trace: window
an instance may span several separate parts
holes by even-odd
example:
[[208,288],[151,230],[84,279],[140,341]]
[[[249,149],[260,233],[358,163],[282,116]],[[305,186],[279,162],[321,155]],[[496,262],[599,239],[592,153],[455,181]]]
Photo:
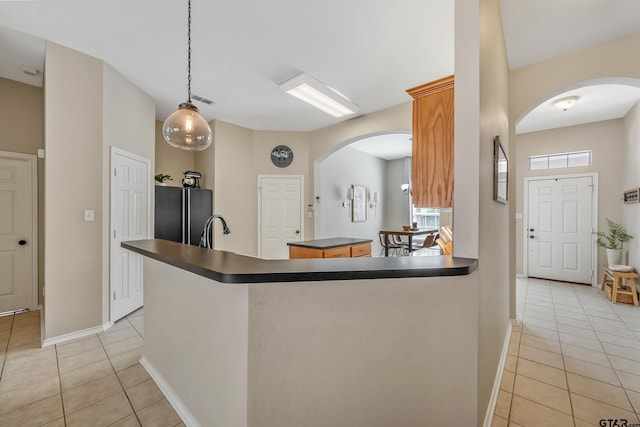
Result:
[[587,151],[565,153],[551,154],[539,156],[533,156],[529,157],[530,163],[530,170],[539,170],[563,168],[590,166],[592,158],[592,151]]
[[440,210],[435,208],[422,208],[416,207],[412,205],[413,211],[413,221],[417,223],[417,227],[420,229],[431,229],[440,230]]

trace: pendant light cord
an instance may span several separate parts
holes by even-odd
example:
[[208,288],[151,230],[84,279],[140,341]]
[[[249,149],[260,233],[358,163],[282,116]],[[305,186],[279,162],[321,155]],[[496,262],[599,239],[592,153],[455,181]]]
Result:
[[191,103],[191,0],[188,0],[188,68],[188,102]]

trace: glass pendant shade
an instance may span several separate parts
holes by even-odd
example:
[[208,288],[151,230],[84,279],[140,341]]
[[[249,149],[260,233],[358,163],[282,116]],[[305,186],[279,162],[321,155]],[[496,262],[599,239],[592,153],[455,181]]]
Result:
[[200,151],[210,147],[212,140],[212,132],[210,127],[206,120],[199,114],[196,106],[189,102],[186,102],[179,105],[179,109],[168,117],[164,122],[162,132],[166,141],[173,147],[193,151]]

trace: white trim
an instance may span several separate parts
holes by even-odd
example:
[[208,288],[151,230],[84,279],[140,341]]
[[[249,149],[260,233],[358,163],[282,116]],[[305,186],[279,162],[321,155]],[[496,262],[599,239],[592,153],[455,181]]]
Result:
[[262,215],[262,179],[296,179],[300,181],[300,241],[304,240],[305,203],[304,202],[304,175],[282,175],[258,174],[257,203],[258,208],[257,225],[257,254],[258,258],[262,258],[262,229],[261,225]]
[[113,324],[113,317],[114,306],[112,296],[114,291],[113,280],[113,263],[114,241],[112,237],[115,229],[113,206],[115,205],[114,182],[114,176],[113,172],[114,164],[114,160],[116,155],[129,158],[145,164],[147,169],[147,216],[147,238],[153,238],[153,232],[152,226],[153,222],[153,206],[152,206],[154,190],[154,183],[153,172],[151,168],[151,160],[119,148],[114,146],[110,146],[109,171],[109,232],[108,236],[109,242],[108,269],[109,273],[107,298],[109,306],[109,317],[107,323]]
[[32,256],[32,283],[29,310],[35,310],[38,306],[38,297],[39,293],[38,276],[38,226],[39,222],[38,211],[38,192],[37,159],[37,155],[4,151],[0,151],[0,157],[4,157],[27,161],[31,171],[32,187],[31,185],[32,197],[32,228],[31,232],[32,240],[31,245],[33,249]]
[[517,321],[517,319],[511,319],[508,323],[502,350],[496,375],[494,381],[493,388],[491,393],[488,407],[484,418],[483,427],[491,427],[501,383],[509,347],[512,328],[514,320]]
[[103,332],[106,330],[104,326],[95,327],[73,332],[65,334],[55,337],[44,340],[42,344],[42,348],[54,345],[59,344],[76,339]]
[[165,380],[162,376],[143,355],[140,361],[140,363],[155,382],[168,401],[187,427],[200,427],[200,425],[196,419],[184,403],[178,396],[170,385]]
[[[588,177],[592,178],[593,191],[592,204],[592,221],[591,228],[593,232],[597,229],[598,219],[598,202],[599,198],[598,191],[598,172],[592,173],[557,175],[544,175],[529,177],[524,177],[524,200],[522,229],[523,243],[523,273],[521,277],[528,278],[528,245],[529,239],[527,238],[528,220],[528,198],[529,194],[528,187],[530,181],[557,179],[567,179]],[[592,234],[591,240],[592,268],[593,272],[591,286],[595,287],[598,286],[597,280],[598,264],[597,260],[598,252],[595,246],[595,238]]]

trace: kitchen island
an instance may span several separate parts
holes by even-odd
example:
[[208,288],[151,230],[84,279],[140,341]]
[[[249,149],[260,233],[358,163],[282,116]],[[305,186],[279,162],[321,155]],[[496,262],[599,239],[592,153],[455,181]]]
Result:
[[476,420],[476,389],[468,387],[469,379],[477,377],[477,317],[476,260],[460,258],[434,257],[266,260],[159,240],[123,242],[125,248],[144,255],[145,343],[142,362],[186,424],[196,426],[381,426],[470,425]]
[[289,247],[289,259],[312,258],[330,258],[371,257],[371,239],[363,239],[339,237],[337,238],[330,238],[286,243]]

